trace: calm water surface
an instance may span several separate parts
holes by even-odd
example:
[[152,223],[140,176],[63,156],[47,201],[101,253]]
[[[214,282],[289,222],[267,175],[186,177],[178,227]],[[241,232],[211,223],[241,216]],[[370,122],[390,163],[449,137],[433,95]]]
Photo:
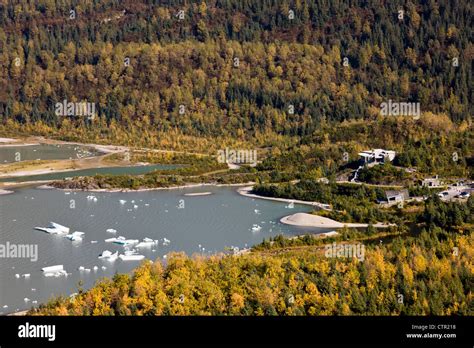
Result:
[[139,175],[144,174],[158,170],[166,170],[178,168],[180,165],[166,165],[159,164],[155,165],[125,166],[112,167],[94,168],[77,170],[47,174],[41,174],[4,178],[0,178],[0,182],[22,182],[31,181],[54,180],[60,180],[71,177],[80,176],[92,176],[100,174],[105,175],[105,174],[112,175]]
[[39,145],[17,146],[0,146],[0,164],[20,161],[41,160],[70,159],[76,159],[95,156],[103,153],[89,147],[76,145],[62,145],[40,144]]
[[[0,243],[38,245],[38,258],[36,262],[22,258],[0,258],[0,312],[7,313],[32,307],[31,301],[43,302],[55,295],[69,295],[77,290],[77,283],[82,280],[84,288],[89,288],[101,277],[112,276],[117,272],[131,272],[140,262],[118,260],[112,263],[98,259],[98,255],[105,250],[124,252],[123,247],[103,241],[107,238],[118,236],[140,240],[146,237],[161,240],[157,247],[141,249],[140,253],[150,260],[161,259],[170,251],[183,251],[190,255],[194,253],[213,253],[223,251],[225,247],[234,246],[244,248],[259,243],[265,238],[280,234],[295,235],[310,231],[317,232],[325,230],[293,227],[279,223],[279,218],[292,213],[309,211],[310,207],[297,205],[292,209],[287,208],[285,203],[250,198],[239,195],[235,188],[204,187],[200,188],[124,193],[65,192],[58,190],[45,190],[30,188],[21,189],[13,194],[0,196]],[[69,227],[73,231],[86,232],[83,242],[72,242],[61,236],[51,235],[32,229],[36,226],[47,226],[50,220]],[[68,277],[52,278],[43,276],[41,267],[62,264],[68,273]],[[183,193],[211,191],[213,195],[189,197]],[[92,269],[97,265],[99,271],[87,273],[78,271],[79,266]],[[30,278],[16,278],[15,273],[20,275],[30,273]],[[105,232],[110,227],[117,230],[117,235]],[[254,223],[262,227],[259,231],[251,231]],[[163,237],[170,240],[170,245],[163,245]],[[96,196],[97,202],[86,197],[91,195]],[[119,200],[127,200],[122,205]]]

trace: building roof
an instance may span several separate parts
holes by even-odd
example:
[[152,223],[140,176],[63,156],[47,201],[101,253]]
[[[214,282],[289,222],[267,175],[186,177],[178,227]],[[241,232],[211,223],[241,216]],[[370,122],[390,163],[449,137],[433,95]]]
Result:
[[407,189],[402,189],[400,190],[389,190],[385,191],[385,192],[387,199],[391,197],[395,197],[401,195],[403,195],[404,198],[409,198],[409,193]]
[[374,158],[381,159],[387,156],[392,157],[392,158],[395,156],[396,152],[391,150],[379,149],[374,149],[370,150],[366,150],[359,153],[359,156],[367,158]]

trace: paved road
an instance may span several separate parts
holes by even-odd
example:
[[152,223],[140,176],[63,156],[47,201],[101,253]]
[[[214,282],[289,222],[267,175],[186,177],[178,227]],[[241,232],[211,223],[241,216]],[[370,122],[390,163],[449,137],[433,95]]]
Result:
[[441,197],[441,200],[444,201],[452,201],[452,200],[457,198],[458,195],[465,191],[471,192],[471,195],[473,190],[473,189],[468,186],[452,186],[454,187],[450,187],[446,190],[442,191],[443,192],[447,192],[448,194],[444,196]]

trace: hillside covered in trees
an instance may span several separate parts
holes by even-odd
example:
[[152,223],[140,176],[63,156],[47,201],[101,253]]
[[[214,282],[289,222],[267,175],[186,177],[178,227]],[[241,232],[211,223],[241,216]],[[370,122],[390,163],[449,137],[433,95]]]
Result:
[[[195,183],[232,184],[253,182],[255,194],[323,202],[334,209],[318,213],[341,222],[368,222],[366,231],[343,229],[337,237],[323,238],[310,236],[288,239],[281,236],[266,241],[239,255],[191,256],[173,252],[164,262],[147,260],[130,275],[118,274],[85,291],[80,283],[78,293],[70,298],[59,297],[28,312],[33,315],[473,315],[473,197],[444,202],[435,194],[441,189],[420,187],[419,180],[438,175],[449,184],[474,178],[473,102],[474,8],[473,1],[429,0],[420,1],[332,0],[210,0],[206,1],[160,0],[13,0],[0,3],[0,137],[17,137],[36,135],[73,142],[128,146],[109,157],[110,163],[178,163],[176,169],[151,172],[145,175],[87,176],[50,184],[56,188],[91,190],[160,188]],[[215,158],[216,151],[228,146],[259,150],[255,166],[231,167]],[[424,200],[381,209],[378,202],[386,196],[386,189],[403,186]],[[362,169],[359,152],[371,149],[385,149],[397,152],[392,164]],[[325,243],[364,244],[364,260],[325,256]],[[420,103],[421,115],[381,115],[382,102]],[[57,102],[92,102],[95,115],[57,115]],[[376,230],[372,224],[383,221],[393,223],[385,231]],[[348,183],[351,173],[359,173],[358,183]]]
[[[472,22],[474,5],[467,1],[392,1],[382,3],[375,1],[233,1],[213,0],[204,2],[170,1],[58,1],[48,0],[36,2],[17,0],[0,5],[0,131],[33,133],[79,140],[98,140],[105,138],[122,143],[146,143],[152,146],[175,146],[189,137],[228,137],[267,145],[295,137],[312,135],[324,122],[375,118],[380,112],[380,103],[389,100],[420,103],[422,112],[447,115],[454,122],[469,121],[473,111],[472,60],[474,56]],[[99,117],[93,120],[70,117],[57,117],[54,104],[63,100],[95,103]]]

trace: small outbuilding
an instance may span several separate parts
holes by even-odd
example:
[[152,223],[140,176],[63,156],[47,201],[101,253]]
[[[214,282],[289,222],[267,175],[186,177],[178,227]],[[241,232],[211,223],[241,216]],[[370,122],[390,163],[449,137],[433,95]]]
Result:
[[441,185],[441,182],[438,177],[438,175],[437,175],[433,178],[426,178],[422,180],[421,185],[424,187],[433,187],[433,188],[442,186]]
[[359,155],[364,164],[370,164],[385,163],[393,161],[396,155],[396,152],[391,150],[377,149],[371,149],[373,150],[368,150],[360,152]]
[[385,191],[386,196],[387,200],[388,203],[397,202],[402,202],[408,199],[409,199],[409,193],[407,189],[404,189],[400,190],[391,190]]

